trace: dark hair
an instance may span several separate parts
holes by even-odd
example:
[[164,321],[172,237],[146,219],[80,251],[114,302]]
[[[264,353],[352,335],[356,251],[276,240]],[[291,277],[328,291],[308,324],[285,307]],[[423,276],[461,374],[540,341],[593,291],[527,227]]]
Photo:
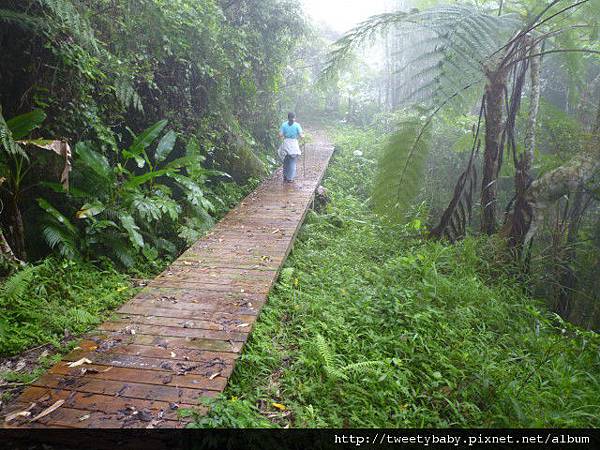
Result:
[[296,117],[294,112],[289,112],[288,115],[288,122],[290,126],[293,125],[294,121],[295,121],[295,117]]

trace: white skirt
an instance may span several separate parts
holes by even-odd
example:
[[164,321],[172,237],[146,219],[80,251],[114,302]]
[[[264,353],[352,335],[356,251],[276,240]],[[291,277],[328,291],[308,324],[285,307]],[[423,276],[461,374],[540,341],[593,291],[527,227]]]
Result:
[[287,155],[294,156],[301,155],[300,147],[297,139],[286,138],[280,146],[278,150],[278,155],[282,161],[284,160]]

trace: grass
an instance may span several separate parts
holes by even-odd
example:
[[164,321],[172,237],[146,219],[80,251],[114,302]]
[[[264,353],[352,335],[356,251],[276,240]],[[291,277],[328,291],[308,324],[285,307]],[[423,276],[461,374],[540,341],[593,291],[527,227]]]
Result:
[[51,344],[59,348],[65,335],[75,335],[86,331],[102,321],[108,311],[115,308],[133,294],[129,276],[120,273],[110,266],[102,268],[92,264],[49,258],[37,265],[31,265],[5,281],[0,291],[0,355],[5,356],[14,355],[24,350],[38,345]]
[[404,226],[390,225],[371,212],[368,200],[379,145],[369,133],[349,132],[338,143],[340,147],[324,182],[332,201],[324,213],[310,213],[293,252],[255,328],[224,395],[215,400],[206,400],[212,411],[206,416],[196,418],[196,427],[595,427],[600,426],[600,360],[598,336],[562,323],[533,298],[495,261],[500,260],[499,244],[491,239],[468,239],[455,246],[423,241],[421,221],[415,218]]

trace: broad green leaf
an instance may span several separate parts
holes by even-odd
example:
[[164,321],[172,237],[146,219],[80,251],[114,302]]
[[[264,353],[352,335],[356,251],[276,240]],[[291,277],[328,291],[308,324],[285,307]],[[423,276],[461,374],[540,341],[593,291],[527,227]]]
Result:
[[171,130],[165,134],[159,142],[155,154],[155,158],[157,162],[164,161],[172,151],[176,142],[177,138],[177,134]]
[[123,186],[125,189],[129,189],[134,188],[143,184],[153,179],[167,174],[172,170],[164,169],[159,171],[148,172],[144,174],[130,178]]
[[72,234],[77,234],[77,228],[61,213],[53,206],[46,200],[42,198],[38,198],[37,201],[38,205],[51,216],[68,229]]
[[92,202],[84,204],[76,214],[76,219],[84,219],[93,217],[101,213],[105,210],[105,207],[100,201],[96,200]]
[[120,214],[119,218],[122,225],[127,232],[130,240],[136,247],[141,248],[144,246],[144,240],[142,236],[139,231],[140,230],[132,216],[128,214]]
[[14,117],[6,122],[7,127],[12,132],[13,139],[18,140],[24,139],[46,119],[46,115],[44,111],[39,109],[37,109],[30,112]]
[[107,182],[112,182],[113,176],[112,170],[105,156],[93,150],[90,144],[86,142],[79,142],[75,147],[75,152],[84,164],[98,175],[103,178],[107,179]]
[[160,135],[162,131],[166,126],[168,122],[167,120],[161,120],[148,128],[135,138],[133,144],[129,147],[128,151],[133,155],[139,155],[143,151]]

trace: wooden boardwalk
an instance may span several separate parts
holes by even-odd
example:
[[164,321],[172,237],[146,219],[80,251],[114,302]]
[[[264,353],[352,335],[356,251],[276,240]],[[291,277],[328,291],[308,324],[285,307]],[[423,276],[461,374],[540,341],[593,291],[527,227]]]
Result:
[[[22,427],[111,428],[172,428],[186,426],[186,421],[178,418],[178,408],[197,408],[199,397],[212,397],[223,391],[246,341],[288,254],[334,150],[322,138],[307,146],[306,173],[304,177],[302,159],[298,165],[298,179],[291,185],[282,183],[280,170],[262,184],[223,219],[207,236],[196,243],[137,295],[118,309],[112,320],[104,323],[82,341],[76,349],[25,390],[6,413],[30,410],[29,417],[19,417],[0,426]],[[52,406],[57,408],[43,417],[31,420]]]

